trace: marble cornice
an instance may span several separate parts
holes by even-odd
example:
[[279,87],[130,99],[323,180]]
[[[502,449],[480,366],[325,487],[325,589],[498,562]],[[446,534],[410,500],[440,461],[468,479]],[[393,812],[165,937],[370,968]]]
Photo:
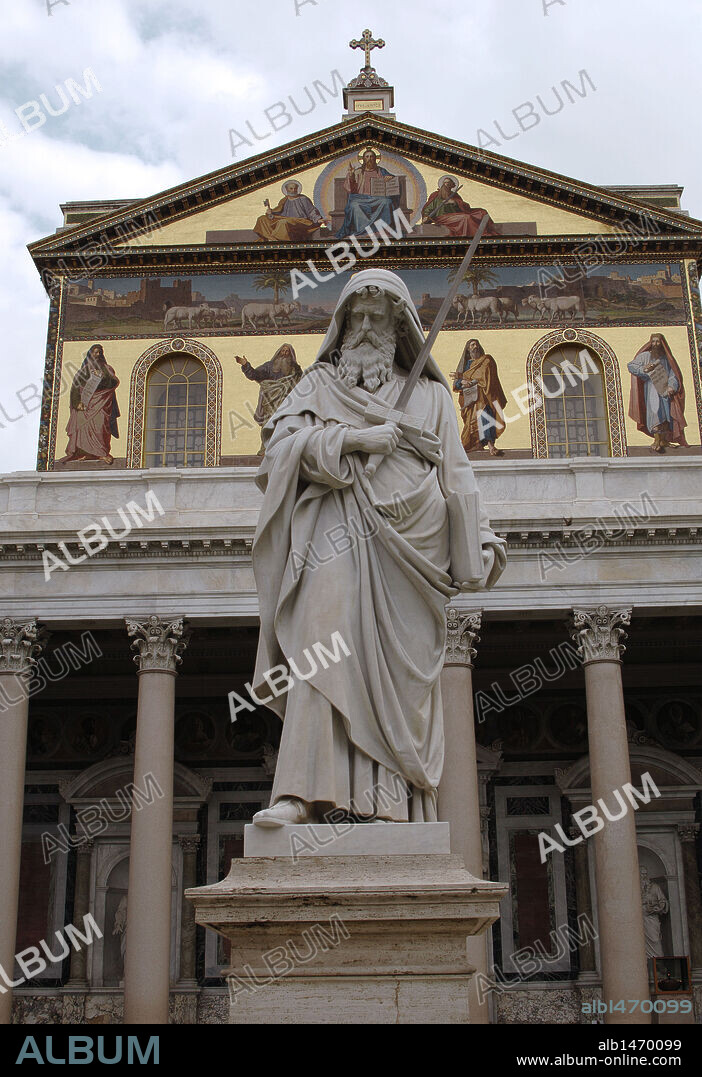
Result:
[[[702,546],[702,526],[669,526],[626,528],[624,535],[617,534],[617,528],[590,527],[585,523],[578,527],[563,527],[538,524],[525,528],[500,526],[500,521],[493,516],[493,528],[512,550],[533,553],[558,549],[576,552],[581,550],[581,541],[597,540],[597,547],[592,553],[603,549],[640,551],[696,547]],[[108,547],[89,558],[92,563],[103,562],[162,559],[181,560],[229,559],[250,562],[255,525],[251,525],[248,537],[204,537],[194,528],[183,527],[178,534],[159,535],[139,533],[137,537],[111,542]],[[65,555],[58,543],[64,544],[73,558],[79,558],[87,552],[75,538],[75,532],[61,537],[36,539],[36,535],[18,536],[4,536],[0,531],[0,563],[41,562],[45,550],[65,561]]]
[[[102,276],[129,275],[150,271],[168,274],[169,268],[180,272],[189,269],[220,271],[281,264],[281,258],[286,263],[303,269],[307,260],[323,260],[330,241],[309,241],[304,247],[248,243],[233,245],[186,245],[135,247],[90,275],[98,279]],[[542,262],[556,258],[565,262],[584,246],[603,238],[609,243],[619,240],[630,242],[630,237],[622,232],[583,234],[572,236],[512,236],[490,237],[481,242],[481,253],[476,256],[476,263],[498,264],[524,258]],[[460,259],[466,249],[450,237],[424,238],[395,240],[374,254],[368,263],[391,262],[414,264],[440,260]],[[649,260],[664,255],[671,259],[700,258],[702,254],[702,236],[684,234],[680,235],[661,235],[636,241],[637,262],[646,254]],[[49,255],[36,254],[37,264],[46,269],[57,268],[69,275],[85,266],[84,254],[58,248]],[[616,265],[631,259],[624,256],[606,260],[606,264]]]

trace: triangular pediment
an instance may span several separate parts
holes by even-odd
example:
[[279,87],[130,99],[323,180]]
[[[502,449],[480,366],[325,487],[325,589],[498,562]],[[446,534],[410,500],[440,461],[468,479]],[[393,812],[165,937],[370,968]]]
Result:
[[[630,198],[381,117],[363,117],[339,124],[149,198],[114,207],[85,224],[61,231],[29,246],[35,260],[46,265],[59,255],[107,249],[107,265],[116,250],[136,247],[141,252],[200,248],[249,246],[311,248],[328,245],[339,232],[348,195],[344,186],[349,164],[358,165],[362,148],[373,145],[380,154],[380,166],[400,183],[394,205],[401,205],[417,226],[403,243],[442,241],[461,235],[442,223],[447,216],[422,221],[422,211],[446,174],[457,179],[463,204],[486,211],[496,226],[482,242],[497,253],[544,251],[544,243],[557,238],[561,244],[581,244],[585,236],[628,234],[632,236],[691,240],[690,253],[699,255],[698,238],[702,243],[702,221],[650,206]],[[259,219],[266,216],[266,201],[275,214],[283,202],[282,183],[297,180],[310,214],[310,227],[289,235],[284,230],[265,235]],[[328,222],[328,228],[318,228],[309,205]]]

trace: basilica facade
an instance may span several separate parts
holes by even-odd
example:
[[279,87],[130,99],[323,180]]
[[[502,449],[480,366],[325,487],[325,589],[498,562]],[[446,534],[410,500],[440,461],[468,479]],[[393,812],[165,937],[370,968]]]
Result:
[[[369,266],[394,270],[406,284],[428,332],[477,228],[485,228],[432,352],[454,393],[457,423],[493,528],[508,545],[507,567],[494,591],[460,596],[449,610],[444,692],[447,757],[438,803],[470,871],[509,885],[498,919],[473,956],[483,989],[471,996],[472,1021],[589,1023],[595,1001],[632,981],[646,994],[648,1021],[699,1021],[702,1010],[702,898],[699,873],[702,754],[700,514],[702,507],[702,321],[698,275],[702,259],[702,223],[682,209],[680,187],[595,187],[398,122],[392,92],[367,58],[363,70],[344,90],[344,115],[338,124],[142,201],[67,203],[56,233],[29,246],[51,300],[37,469],[2,476],[0,734],[5,847],[0,868],[4,986],[0,1006],[5,1021],[118,1023],[126,999],[169,997],[170,1020],[186,1024],[227,1020],[226,940],[198,925],[184,890],[218,881],[243,851],[243,827],[269,801],[281,723],[265,705],[233,713],[253,675],[259,606],[250,557],[260,504],[261,426],[314,361],[348,274]],[[99,930],[88,945],[57,954],[56,933],[90,915]],[[620,813],[626,787],[636,790],[614,846],[599,841],[596,818]],[[14,959],[43,940],[53,951],[30,974]],[[333,537],[315,557],[345,556],[353,539]],[[643,926],[646,955],[635,950]]]

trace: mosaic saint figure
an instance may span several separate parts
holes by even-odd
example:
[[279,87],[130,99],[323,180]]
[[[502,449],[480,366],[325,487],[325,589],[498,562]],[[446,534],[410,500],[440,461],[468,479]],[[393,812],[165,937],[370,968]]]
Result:
[[507,427],[502,416],[507,399],[501,385],[496,362],[491,355],[487,355],[477,339],[467,341],[457,370],[452,373],[454,392],[459,393],[459,404],[464,425],[461,438],[466,453],[480,449],[487,449],[491,456],[503,456],[502,450],[497,449],[495,443]]
[[120,383],[113,368],[107,364],[102,345],[96,343],[88,351],[72,382],[69,404],[70,412],[66,430],[69,437],[65,456],[62,462],[85,460],[101,460],[109,465],[113,463],[111,452],[111,438],[119,436],[117,420],[120,414],[115,391]]
[[629,406],[629,415],[636,423],[638,429],[654,439],[651,451],[662,454],[672,443],[687,447],[684,429],[687,424],[684,416],[685,396],[681,371],[669,348],[665,337],[661,334],[654,334],[627,366],[632,376]]
[[379,156],[371,147],[362,152],[360,165],[355,166],[350,161],[344,185],[348,195],[344,220],[340,230],[337,234],[339,238],[360,234],[378,221],[382,221],[394,228],[394,211],[399,202],[399,195],[390,195],[386,193],[386,179],[397,179],[393,174],[378,164]]
[[[422,223],[432,223],[446,227],[452,236],[471,238],[475,235],[482,219],[489,215],[485,209],[473,208],[458,195],[459,185],[457,180],[450,176],[443,176],[440,181],[438,189],[429,198],[422,211]],[[495,236],[499,234],[490,218],[483,234],[489,236]]]
[[[446,637],[445,605],[456,593],[491,587],[505,568],[505,543],[494,534],[482,509],[472,468],[462,448],[449,388],[431,355],[412,394],[407,424],[381,420],[394,403],[424,342],[420,319],[405,283],[394,273],[373,268],[354,275],[343,289],[317,360],[262,430],[266,453],[256,480],[264,495],[252,553],[262,619],[253,687],[284,722],[270,806],[254,816],[254,824],[270,827],[321,820],[334,807],[363,820],[434,821],[444,750],[440,681]],[[279,666],[291,670],[292,688],[272,698],[268,676]],[[338,661],[316,661],[320,645],[337,648]],[[374,474],[367,474],[368,457],[379,452],[384,458]],[[365,417],[368,406],[380,409],[375,425]],[[457,553],[469,547],[475,555],[466,560]],[[478,574],[466,580],[468,559]]]
[[302,193],[302,185],[296,180],[290,180],[283,184],[282,190],[284,196],[275,208],[271,208],[266,199],[266,213],[257,219],[254,230],[264,241],[279,242],[294,242],[306,239],[325,224],[330,225],[331,221],[319,212],[310,198]]
[[[297,361],[294,348],[288,344],[282,344],[270,360],[255,368],[248,361],[245,356],[236,356],[236,362],[242,367],[242,371],[247,378],[258,383],[260,387],[257,407],[253,416],[254,420],[259,426],[263,427],[303,376],[303,372]],[[258,454],[263,455],[263,440]]]

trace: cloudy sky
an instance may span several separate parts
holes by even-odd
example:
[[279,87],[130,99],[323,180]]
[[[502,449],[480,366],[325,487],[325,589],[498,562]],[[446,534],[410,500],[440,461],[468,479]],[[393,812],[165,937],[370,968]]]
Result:
[[[342,110],[340,96],[317,104],[315,110],[274,132],[264,110],[283,115],[275,105],[292,95],[302,109],[310,106],[304,90],[318,80],[331,87],[335,70],[348,81],[360,68],[363,56],[347,47],[368,26],[387,43],[373,58],[380,73],[395,86],[397,119],[595,184],[675,183],[686,186],[682,204],[694,216],[702,217],[702,149],[698,136],[700,0],[448,0],[358,0],[351,6],[335,0],[196,0],[12,0],[4,6],[1,42],[3,64],[0,85],[0,315],[4,342],[0,375],[0,472],[34,469],[38,421],[33,389],[42,379],[48,303],[25,245],[52,232],[61,222],[59,203],[72,200],[144,197],[232,162],[232,129],[255,144],[237,149],[236,161],[337,122]],[[101,89],[65,110],[40,125],[29,102],[45,100],[60,112],[59,87],[71,79],[82,85],[88,67]],[[544,117],[536,95],[551,109],[556,106],[552,88],[567,80],[579,87],[585,71],[587,95],[567,104],[558,115]],[[542,119],[522,133],[512,114],[528,115],[531,100]],[[35,129],[24,131],[17,109]]]

